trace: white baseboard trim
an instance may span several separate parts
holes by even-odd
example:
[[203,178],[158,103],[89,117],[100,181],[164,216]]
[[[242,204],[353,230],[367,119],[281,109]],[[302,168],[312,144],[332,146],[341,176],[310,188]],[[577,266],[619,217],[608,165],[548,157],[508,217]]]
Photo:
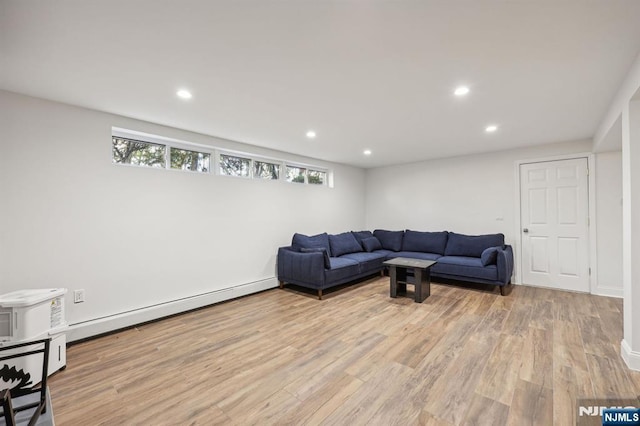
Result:
[[621,355],[623,359],[629,368],[633,370],[640,371],[640,352],[633,351],[624,338],[621,342]]
[[70,324],[66,333],[68,342],[84,339],[149,321],[191,310],[265,290],[277,287],[279,283],[275,277],[201,294],[137,309],[75,324]]
[[591,293],[591,294],[601,296],[614,297],[619,298],[623,298],[623,289],[621,288],[607,287],[596,287]]

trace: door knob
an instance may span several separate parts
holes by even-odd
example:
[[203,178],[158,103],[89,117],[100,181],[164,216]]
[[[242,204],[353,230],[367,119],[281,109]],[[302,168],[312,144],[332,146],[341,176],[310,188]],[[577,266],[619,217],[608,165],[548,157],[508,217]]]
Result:
[[523,231],[524,233],[528,233],[529,232],[528,228],[524,228]]

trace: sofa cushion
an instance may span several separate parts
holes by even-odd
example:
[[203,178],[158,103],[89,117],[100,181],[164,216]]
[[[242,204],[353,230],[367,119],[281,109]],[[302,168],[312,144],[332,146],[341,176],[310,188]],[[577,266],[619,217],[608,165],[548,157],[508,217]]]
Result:
[[448,238],[445,253],[446,256],[463,256],[480,258],[484,250],[489,247],[500,246],[504,244],[504,234],[492,234],[473,236],[450,232]]
[[431,253],[444,254],[447,243],[448,232],[444,231],[440,232],[423,232],[408,230],[406,230],[404,234],[402,245],[402,251],[420,252]]
[[344,257],[330,257],[330,261],[331,269],[337,269],[354,266],[358,266],[358,262],[352,259],[342,256]]
[[416,259],[427,260],[436,260],[442,257],[440,254],[432,253],[417,252],[407,251],[400,251],[402,252],[392,253],[388,258],[401,257],[412,258]]
[[373,252],[373,251],[382,249],[382,246],[380,242],[376,237],[373,236],[369,238],[364,238],[361,242],[361,243],[363,247],[366,252]]
[[362,240],[364,239],[373,237],[373,233],[370,231],[352,231],[352,233],[358,242],[362,245]]
[[399,257],[397,256],[397,252],[392,252],[394,251],[383,249],[379,249],[381,250],[375,250],[373,253],[383,254],[386,258],[386,259],[390,259],[395,257]]
[[303,234],[295,233],[292,239],[292,247],[299,252],[301,248],[325,248],[330,256],[332,255],[329,242],[328,234],[324,233],[312,236],[308,236]]
[[377,229],[373,233],[375,237],[379,240],[384,250],[385,249],[395,251],[400,251],[402,248],[402,242],[404,231],[394,231],[382,230]]
[[432,268],[432,272],[435,274],[440,274],[453,275],[462,277],[477,278],[492,281],[496,281],[498,278],[497,269],[496,265],[483,266],[480,257],[443,256],[438,259],[436,264]]
[[483,266],[486,266],[492,264],[496,264],[497,260],[497,254],[501,247],[489,247],[484,250],[481,255],[481,262]]
[[341,258],[347,258],[355,261],[360,264],[360,272],[365,273],[368,271],[377,272],[382,268],[382,264],[386,259],[386,254],[382,253],[370,252],[360,252],[358,253],[352,253],[341,256]]
[[333,257],[338,257],[344,254],[358,252],[362,252],[362,247],[351,232],[346,232],[339,234],[333,235],[329,235],[329,241],[331,248],[331,253]]
[[325,271],[325,283],[330,284],[343,279],[360,274],[360,265],[356,260],[343,257],[331,257],[330,260],[331,268]]
[[313,252],[319,252],[323,253],[324,257],[324,266],[327,270],[331,267],[330,262],[330,258],[325,248],[316,247],[312,248],[304,248],[304,247],[300,249],[300,252],[306,253]]

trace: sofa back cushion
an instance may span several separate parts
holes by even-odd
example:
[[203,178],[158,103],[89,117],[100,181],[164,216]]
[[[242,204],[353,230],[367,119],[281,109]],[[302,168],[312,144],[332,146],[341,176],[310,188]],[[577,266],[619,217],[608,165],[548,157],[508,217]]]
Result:
[[402,247],[402,243],[404,231],[392,231],[376,229],[373,233],[375,237],[379,240],[381,244],[383,249],[395,251],[401,251]]
[[363,247],[366,252],[373,252],[373,251],[382,249],[382,246],[380,242],[375,236],[371,236],[371,237],[363,239],[361,243]]
[[502,246],[504,243],[504,235],[500,233],[498,234],[490,234],[473,236],[449,232],[445,253],[445,256],[454,256],[481,257],[482,253],[486,248],[498,246]]
[[312,236],[308,236],[303,234],[295,233],[292,239],[292,244],[293,249],[299,251],[303,248],[324,248],[330,256],[332,255],[329,242],[328,234],[324,233]]
[[440,232],[421,232],[409,230],[406,230],[404,234],[402,245],[402,251],[408,251],[429,253],[444,254],[447,243],[448,236],[448,232],[444,231]]
[[359,252],[363,251],[362,247],[351,232],[347,232],[339,234],[333,235],[329,235],[329,241],[331,248],[331,256],[336,257],[349,253]]
[[370,231],[352,231],[352,233],[356,239],[363,247],[364,249],[363,240],[365,239],[374,237],[373,233]]

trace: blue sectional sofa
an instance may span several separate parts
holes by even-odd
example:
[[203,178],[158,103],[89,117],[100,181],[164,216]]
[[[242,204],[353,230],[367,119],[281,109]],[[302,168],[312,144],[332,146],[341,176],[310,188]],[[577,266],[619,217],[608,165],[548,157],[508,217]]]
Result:
[[320,300],[325,289],[379,273],[384,270],[383,262],[388,259],[399,257],[417,258],[438,261],[431,269],[431,276],[449,279],[496,285],[500,287],[501,294],[505,296],[513,271],[513,254],[512,247],[504,244],[504,234],[490,234],[473,236],[444,231],[440,232],[400,231],[377,230],[373,231],[348,232],[332,235],[326,233],[310,236],[299,234],[294,235],[290,246],[278,248],[277,269],[280,288],[289,283],[317,290]]

